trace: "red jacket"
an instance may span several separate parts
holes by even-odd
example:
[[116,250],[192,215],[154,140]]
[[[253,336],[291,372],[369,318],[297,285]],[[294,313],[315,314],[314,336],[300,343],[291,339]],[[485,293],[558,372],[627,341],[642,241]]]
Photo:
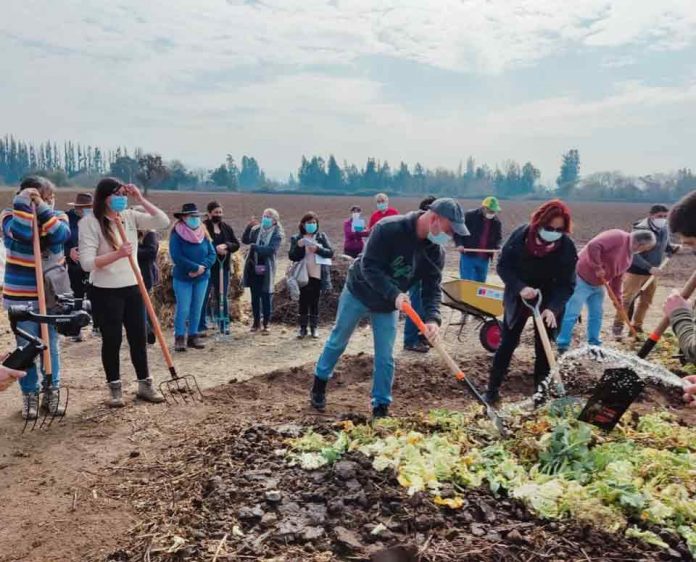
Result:
[[386,217],[400,215],[399,211],[394,208],[390,207],[384,211],[376,210],[371,216],[368,225],[368,229],[372,229],[373,226],[378,223],[381,219]]
[[610,285],[620,302],[622,298],[622,281],[624,273],[628,270],[632,262],[633,254],[631,247],[631,238],[629,233],[618,229],[613,229],[601,233],[593,238],[580,252],[576,272],[587,283],[594,286],[602,285],[603,281],[599,279],[597,272],[603,268],[605,279]]

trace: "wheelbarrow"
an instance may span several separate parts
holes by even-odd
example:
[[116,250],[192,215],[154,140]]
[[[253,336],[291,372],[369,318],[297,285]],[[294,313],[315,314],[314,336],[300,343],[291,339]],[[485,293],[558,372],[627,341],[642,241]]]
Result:
[[[496,352],[500,344],[502,331],[502,324],[499,319],[503,314],[503,300],[504,286],[467,280],[455,279],[442,284],[441,288],[443,293],[442,304],[452,309],[475,318],[479,323],[479,341],[486,350],[492,353]],[[462,342],[464,327],[462,323],[457,334],[458,341]]]

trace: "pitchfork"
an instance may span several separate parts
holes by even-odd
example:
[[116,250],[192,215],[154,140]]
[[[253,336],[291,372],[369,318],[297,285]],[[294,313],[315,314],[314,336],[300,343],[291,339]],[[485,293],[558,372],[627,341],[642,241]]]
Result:
[[[170,352],[164,339],[159,321],[146,288],[142,275],[132,253],[127,257],[134,274],[157,340],[160,345],[164,359],[172,378],[160,383],[159,388],[168,404],[171,398],[174,403],[179,403],[175,394],[181,394],[184,402],[188,402],[187,395],[203,400],[203,396],[196,379],[193,375],[187,375],[181,376],[177,374]],[[123,244],[127,241],[126,233],[120,215],[117,214],[114,220]]]
[[[49,329],[47,324],[40,323],[41,338],[44,344],[44,349],[41,363],[44,371],[44,377],[41,390],[35,394],[39,408],[41,408],[41,394],[45,397],[49,391],[56,391],[58,395],[57,405],[53,413],[49,412],[48,401],[39,428],[49,428],[57,417],[61,422],[66,414],[69,398],[69,391],[67,387],[55,389],[53,385]],[[42,257],[38,219],[37,206],[33,202],[32,207],[33,218],[32,223],[32,237],[38,300],[39,313],[45,316],[47,311],[44,282]],[[32,432],[36,427],[39,417],[37,411],[37,415],[30,429]],[[22,430],[24,434],[29,424],[29,419],[26,419]],[[65,398],[65,402],[61,404],[63,394]],[[50,413],[50,421],[46,424]]]

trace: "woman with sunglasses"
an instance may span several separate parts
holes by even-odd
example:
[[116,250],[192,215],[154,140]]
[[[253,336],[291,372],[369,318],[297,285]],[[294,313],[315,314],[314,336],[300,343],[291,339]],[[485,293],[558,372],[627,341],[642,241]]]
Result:
[[[160,230],[168,227],[169,219],[165,213],[146,200],[135,185],[127,185],[115,178],[104,178],[97,184],[93,207],[93,214],[80,220],[79,239],[79,254],[82,268],[91,273],[91,295],[93,312],[99,322],[102,338],[101,356],[109,391],[108,406],[121,408],[125,405],[123,399],[119,356],[122,340],[122,331],[124,327],[130,350],[130,354],[138,382],[137,397],[150,402],[162,402],[165,398],[157,391],[150,376],[147,357],[145,307],[132,269],[128,259],[138,248],[138,230]],[[126,240],[122,240],[114,221],[119,214],[125,230]],[[136,203],[144,208],[145,213],[129,209],[129,197]]]
[[[519,343],[521,334],[531,314],[530,310],[522,300],[533,306],[541,298],[541,315],[552,339],[566,305],[574,290],[576,280],[575,271],[577,253],[575,245],[569,236],[572,229],[572,222],[569,208],[557,199],[542,204],[532,215],[530,224],[518,227],[510,236],[503,246],[497,267],[497,272],[505,284],[504,301],[505,312],[500,346],[495,354],[485,398],[490,405],[499,402],[499,389],[507,373],[513,354]],[[534,381],[535,387],[546,378],[550,369],[540,338],[535,325],[535,352]]]

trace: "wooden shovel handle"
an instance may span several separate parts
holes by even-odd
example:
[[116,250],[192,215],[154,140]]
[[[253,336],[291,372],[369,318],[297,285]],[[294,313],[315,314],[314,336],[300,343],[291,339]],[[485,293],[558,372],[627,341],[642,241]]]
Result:
[[[665,330],[670,326],[670,316],[664,315],[662,320],[658,326],[653,331],[650,335],[650,339],[656,342],[660,339]],[[689,299],[696,289],[696,272],[694,272],[682,289],[680,293],[684,299]]]
[[[533,316],[539,337],[540,337],[549,366],[553,374],[555,379],[558,379],[557,366],[556,358],[549,338],[548,333],[541,314],[536,309]],[[555,382],[562,382],[558,380]]]
[[635,328],[631,322],[626,311],[611,287],[608,281],[604,281],[604,285],[617,313],[621,317],[623,321],[628,327],[633,337],[637,337],[637,332]]
[[[40,227],[38,221],[37,205],[32,203],[33,222],[32,223],[32,238],[34,259],[39,311],[40,315],[46,315],[47,311],[43,271],[42,254],[40,244]],[[48,380],[52,374],[52,369],[50,349],[50,342],[48,325],[44,322],[40,323],[41,338],[46,346],[43,352],[43,368]]]
[[[169,350],[164,339],[160,324],[148,293],[141,273],[132,253],[127,257],[134,274],[152,326],[153,330],[160,345],[164,359],[172,375],[177,379],[174,364]],[[114,220],[123,244],[128,241],[125,230],[120,215],[117,214]]]

